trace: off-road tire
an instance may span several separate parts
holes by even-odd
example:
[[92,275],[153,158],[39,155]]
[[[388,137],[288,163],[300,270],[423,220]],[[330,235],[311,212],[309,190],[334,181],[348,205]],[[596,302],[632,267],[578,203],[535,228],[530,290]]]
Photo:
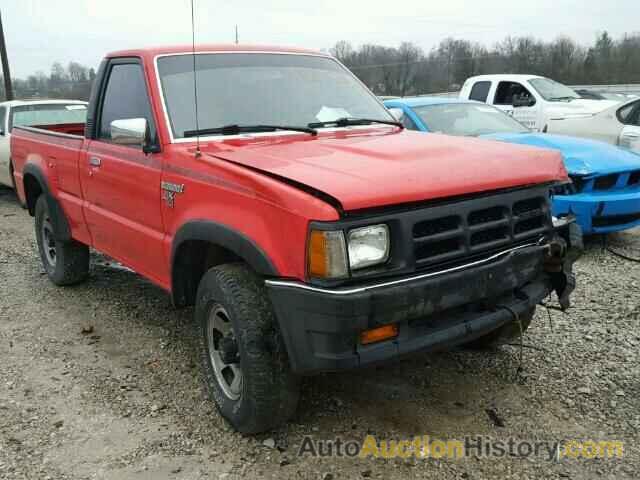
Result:
[[42,263],[48,276],[53,283],[59,286],[64,286],[76,284],[84,280],[89,272],[90,255],[88,246],[72,240],[63,242],[56,239],[52,241],[50,248],[55,251],[55,262],[50,261],[45,249],[47,248],[43,235],[43,224],[47,221],[55,228],[53,224],[55,220],[50,216],[48,204],[45,196],[41,195],[37,200],[35,210],[35,230],[38,248]]
[[492,349],[505,344],[519,341],[520,335],[526,331],[532,321],[535,311],[535,307],[528,312],[519,317],[520,325],[514,320],[493,331],[470,342],[463,344],[465,348],[480,350]]
[[[214,267],[207,271],[201,280],[198,289],[195,310],[195,319],[201,329],[200,342],[200,354],[208,390],[222,416],[238,431],[245,434],[253,434],[270,430],[286,422],[295,412],[299,397],[300,379],[291,372],[285,347],[262,279],[241,262]],[[240,367],[242,371],[242,384],[239,398],[234,400],[226,394],[217,379],[210,353],[207,329],[210,314],[221,307],[226,311],[236,340]]]

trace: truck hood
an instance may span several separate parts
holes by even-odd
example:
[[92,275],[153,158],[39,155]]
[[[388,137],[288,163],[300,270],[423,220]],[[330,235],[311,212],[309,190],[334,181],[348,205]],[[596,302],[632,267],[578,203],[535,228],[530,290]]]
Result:
[[248,167],[319,191],[336,199],[346,211],[428,200],[539,183],[563,180],[567,178],[561,155],[555,152],[488,141],[406,131],[396,132],[383,127],[365,131],[345,130],[329,133],[323,132],[316,137],[285,136],[257,137],[250,141],[227,141],[209,145],[202,150],[208,155]]
[[592,116],[601,112],[619,103],[615,101],[583,99],[579,99],[569,102],[558,102],[550,103],[546,113],[546,118],[553,120],[585,116]]
[[640,155],[633,152],[607,143],[568,136],[533,133],[519,134],[499,134],[483,135],[482,138],[557,150],[563,155],[566,168],[570,174],[581,175],[587,175],[617,173],[636,169],[640,169]]

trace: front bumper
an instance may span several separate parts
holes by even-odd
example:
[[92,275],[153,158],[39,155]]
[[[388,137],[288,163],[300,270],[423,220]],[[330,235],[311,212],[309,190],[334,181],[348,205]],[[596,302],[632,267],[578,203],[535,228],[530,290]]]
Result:
[[625,230],[640,225],[640,189],[634,189],[629,191],[607,192],[599,193],[593,192],[570,195],[557,195],[553,197],[553,214],[557,216],[571,213],[575,215],[578,223],[585,234],[596,233],[606,233]]
[[[268,280],[266,284],[287,349],[291,366],[294,372],[304,374],[353,368],[387,360],[412,352],[443,349],[476,339],[513,321],[513,314],[526,315],[557,286],[557,275],[570,276],[571,262],[562,261],[551,267],[547,265],[549,245],[535,243],[502,252],[486,259],[443,271],[422,274],[382,283],[337,289],[324,289],[290,281]],[[359,344],[359,335],[362,331],[390,323],[398,323],[400,335],[395,339],[368,345]],[[567,298],[572,288],[565,291]],[[556,265],[561,265],[559,274]]]

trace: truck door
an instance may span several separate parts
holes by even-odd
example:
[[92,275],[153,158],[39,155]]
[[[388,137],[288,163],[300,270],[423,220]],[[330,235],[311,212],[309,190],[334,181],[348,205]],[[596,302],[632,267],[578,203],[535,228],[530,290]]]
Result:
[[142,144],[124,144],[118,135],[112,136],[114,122],[139,125],[142,119],[146,120],[151,137],[156,142],[156,123],[153,115],[142,65],[138,59],[111,59],[105,70],[105,81],[97,98],[93,139],[89,139],[85,157],[80,162],[80,172],[85,202],[85,214],[95,247],[137,271],[163,284],[162,279],[167,277],[163,269],[167,269],[162,250],[163,226],[161,219],[160,204],[161,161],[156,153],[143,153]]
[[633,109],[624,119],[624,126],[620,135],[619,144],[623,147],[628,148],[636,152],[640,153],[640,101],[638,101]]
[[539,129],[538,120],[538,112],[539,108],[538,103],[535,97],[525,86],[518,82],[510,81],[502,81],[498,83],[495,93],[493,104],[498,108],[513,116],[514,118],[527,127],[535,130]]

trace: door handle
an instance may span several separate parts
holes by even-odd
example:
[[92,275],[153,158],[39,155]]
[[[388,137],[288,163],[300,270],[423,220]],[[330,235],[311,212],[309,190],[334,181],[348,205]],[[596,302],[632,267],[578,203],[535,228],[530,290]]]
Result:
[[627,138],[634,139],[640,138],[640,134],[634,133],[626,133],[622,135]]
[[89,162],[90,166],[97,167],[99,167],[101,164],[101,159],[97,157],[93,157],[93,156],[89,158]]

